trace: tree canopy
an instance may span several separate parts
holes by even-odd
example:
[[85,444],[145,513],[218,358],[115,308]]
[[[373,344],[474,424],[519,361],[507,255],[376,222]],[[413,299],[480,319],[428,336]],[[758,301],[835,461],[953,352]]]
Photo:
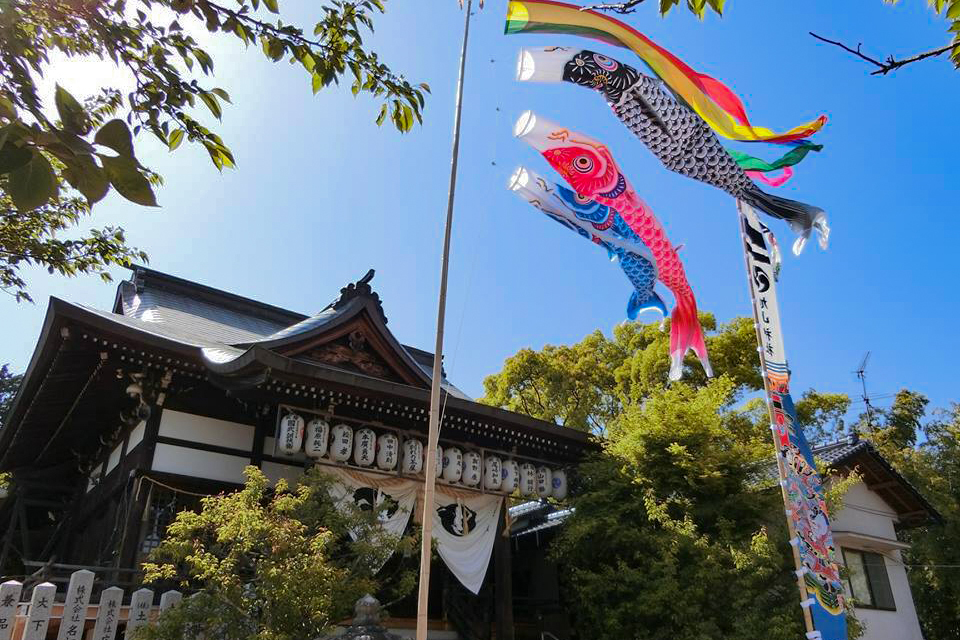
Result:
[[[211,119],[219,120],[230,98],[226,89],[213,85],[214,57],[198,43],[197,34],[204,32],[258,49],[268,60],[297,63],[314,93],[332,84],[349,83],[354,96],[363,93],[381,102],[377,125],[389,120],[402,133],[421,121],[428,85],[412,83],[390,69],[364,42],[364,33],[373,30],[375,16],[384,11],[383,0],[332,0],[317,8],[318,21],[310,27],[285,23],[276,0],[232,0],[230,6],[207,0],[112,0],[101,2],[11,0],[0,4],[0,288],[21,300],[30,298],[20,272],[22,265],[39,265],[59,274],[96,273],[109,280],[108,266],[146,259],[145,253],[128,245],[121,227],[108,227],[60,239],[65,231],[74,230],[111,188],[129,201],[142,206],[157,206],[154,188],[161,180],[138,160],[134,143],[140,134],[150,132],[173,152],[184,142],[203,145],[216,169],[235,167],[235,159],[226,142],[209,125]],[[76,97],[67,87],[56,85],[51,105],[44,97],[44,80],[53,61],[63,57],[109,60],[117,66],[117,78],[133,82],[134,88],[125,94],[116,86],[104,86],[92,96]]]
[[413,537],[398,538],[383,531],[378,521],[381,512],[333,502],[328,491],[330,479],[317,468],[309,472],[291,489],[283,479],[272,490],[263,472],[252,466],[245,469],[246,485],[237,492],[204,498],[199,512],[185,511],[178,514],[161,545],[151,553],[151,562],[144,564],[147,581],[173,582],[196,593],[160,616],[158,625],[137,630],[141,640],[179,640],[185,637],[215,637],[236,640],[298,640],[323,637],[335,623],[347,617],[355,602],[366,593],[379,593],[388,603],[406,596],[416,584],[415,564],[410,560],[418,544]]
[[22,374],[10,374],[8,363],[0,366],[0,430],[4,425],[7,414],[18,391],[23,378]]
[[[683,382],[667,386],[669,333],[654,326],[628,322],[615,328],[611,339],[596,331],[571,347],[547,347],[540,351],[524,350],[507,360],[502,371],[486,379],[484,401],[603,435],[603,452],[581,465],[570,502],[574,508],[552,550],[565,569],[566,585],[578,627],[589,637],[599,639],[631,637],[678,640],[718,637],[738,639],[800,637],[803,627],[786,527],[771,457],[771,444],[765,405],[757,393],[762,387],[752,319],[738,318],[720,326],[710,314],[700,314],[717,379],[707,381],[692,356],[685,361]],[[809,392],[797,401],[800,421],[829,433],[832,422],[850,406],[845,396]],[[837,487],[831,499],[836,500],[844,487]]]

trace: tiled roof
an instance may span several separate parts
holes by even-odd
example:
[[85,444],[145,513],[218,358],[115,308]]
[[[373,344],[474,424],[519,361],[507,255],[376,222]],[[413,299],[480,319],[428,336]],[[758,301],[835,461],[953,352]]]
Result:
[[157,326],[162,325],[172,327],[197,339],[225,344],[234,344],[259,340],[285,329],[287,325],[277,321],[255,316],[208,302],[186,294],[161,288],[145,287],[139,292],[133,282],[125,281],[120,284],[119,294],[123,315]]

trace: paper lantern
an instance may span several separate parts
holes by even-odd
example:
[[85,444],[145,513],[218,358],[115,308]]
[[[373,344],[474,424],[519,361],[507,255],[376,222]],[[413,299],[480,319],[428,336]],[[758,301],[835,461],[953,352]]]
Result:
[[345,424],[338,424],[331,430],[330,458],[339,462],[343,462],[349,459],[353,449],[353,431],[351,427]]
[[354,438],[354,462],[359,466],[370,466],[375,462],[376,442],[376,435],[373,430],[367,428],[363,428],[356,431]]
[[499,457],[487,455],[484,461],[485,472],[484,473],[484,488],[492,491],[496,491],[501,489],[503,482],[503,465],[502,461]]
[[397,464],[399,449],[399,441],[396,435],[392,433],[385,433],[377,438],[377,453],[376,458],[377,466],[382,470],[393,470]]
[[278,449],[285,454],[292,455],[300,450],[303,442],[304,428],[304,419],[300,416],[294,413],[288,413],[281,421],[277,442]]
[[436,479],[442,478],[443,470],[443,455],[444,451],[443,448],[438,445],[436,451]]
[[482,460],[480,455],[475,452],[466,452],[463,457],[463,472],[462,481],[465,485],[473,487],[479,485],[482,477]]
[[463,473],[463,457],[461,451],[455,447],[450,447],[444,450],[442,458],[442,476],[445,481],[450,482],[459,482]]
[[313,418],[307,425],[304,449],[307,456],[316,459],[326,455],[328,446],[330,431],[329,423],[322,419],[318,418]]
[[404,474],[418,474],[422,472],[423,468],[423,445],[419,440],[413,439],[406,439],[403,445],[403,453],[402,470]]
[[519,488],[520,471],[518,463],[513,460],[504,460],[502,466],[502,479],[501,490],[509,494],[512,493]]
[[530,463],[523,463],[520,467],[520,491],[523,496],[534,496],[536,493],[536,467]]
[[552,484],[553,490],[552,495],[559,500],[562,500],[566,498],[568,490],[567,477],[565,472],[561,469],[553,470],[552,477]]
[[536,492],[539,497],[544,498],[549,497],[552,493],[552,472],[547,466],[542,466],[537,469],[536,480]]

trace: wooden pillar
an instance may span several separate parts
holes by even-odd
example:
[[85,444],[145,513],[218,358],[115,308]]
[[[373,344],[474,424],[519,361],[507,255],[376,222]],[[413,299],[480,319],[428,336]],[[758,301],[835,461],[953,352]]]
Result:
[[255,426],[253,445],[251,453],[250,464],[261,468],[264,454],[265,438],[272,432],[271,429],[276,423],[276,411],[272,410],[261,414],[257,418]]
[[140,454],[132,464],[127,481],[131,483],[131,494],[127,497],[128,503],[127,513],[122,525],[122,534],[115,562],[116,568],[136,568],[143,532],[142,522],[150,493],[150,483],[143,479],[152,467],[152,462],[157,440],[163,408],[162,399],[152,407],[150,417],[146,420],[144,437]]
[[498,528],[498,534],[494,544],[494,568],[495,578],[494,591],[495,601],[494,605],[496,640],[514,640],[513,598],[512,589],[512,574],[511,541],[508,523],[508,514],[509,502],[505,499]]

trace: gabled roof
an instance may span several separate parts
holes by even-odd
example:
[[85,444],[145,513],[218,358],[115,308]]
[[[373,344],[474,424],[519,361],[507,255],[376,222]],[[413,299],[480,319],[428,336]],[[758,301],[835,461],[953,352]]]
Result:
[[902,527],[914,527],[936,522],[942,522],[942,516],[906,478],[890,464],[870,442],[854,435],[843,440],[813,448],[814,455],[825,462],[830,469],[846,472],[856,469],[862,474],[864,482],[868,488],[876,493],[890,505],[897,513]]
[[[83,456],[118,424],[117,407],[128,400],[119,370],[132,367],[175,373],[188,390],[221,388],[216,410],[228,413],[249,405],[235,400],[242,394],[250,401],[337,406],[338,415],[368,411],[405,429],[418,430],[426,426],[433,354],[400,344],[388,329],[379,299],[369,286],[370,275],[344,288],[337,299],[314,316],[297,314],[136,266],[132,280],[119,286],[113,313],[52,298],[34,354],[0,435],[0,469],[66,464]],[[473,401],[444,379],[442,383],[445,431],[447,439],[473,439],[477,446],[517,451],[524,455],[574,462],[593,443],[587,434]]]
[[[339,297],[317,313],[311,316],[267,304],[137,265],[133,267],[132,278],[119,284],[112,314],[91,310],[136,328],[160,334],[190,345],[203,347],[211,361],[217,364],[221,373],[230,374],[232,362],[255,346],[288,357],[310,361],[428,389],[432,375],[433,354],[401,344],[386,327],[388,321],[379,297],[370,284],[374,274],[372,269],[360,280],[341,289]],[[454,396],[469,399],[466,395],[444,378],[444,388]]]

